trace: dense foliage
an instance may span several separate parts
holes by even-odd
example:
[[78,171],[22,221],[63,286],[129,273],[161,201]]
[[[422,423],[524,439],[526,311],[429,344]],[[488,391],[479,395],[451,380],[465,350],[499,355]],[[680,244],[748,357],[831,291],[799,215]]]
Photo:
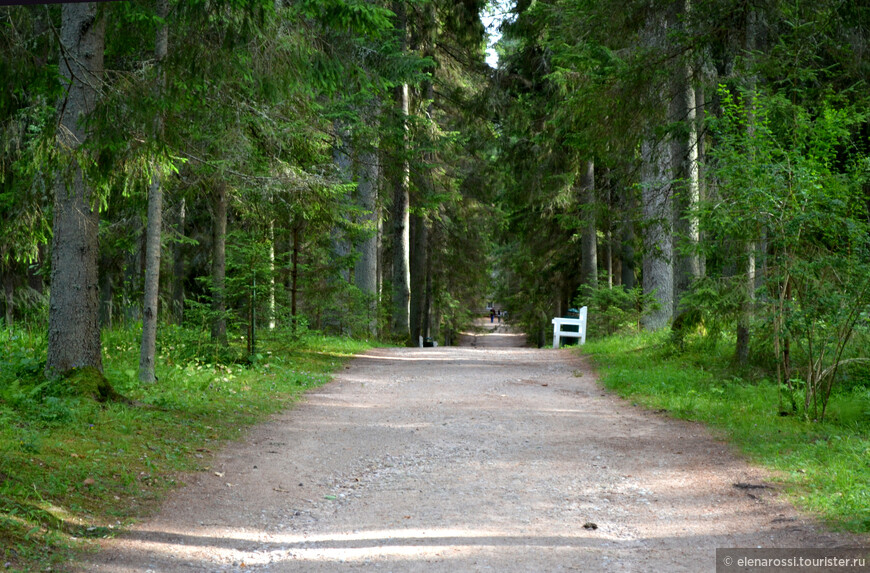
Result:
[[[507,217],[500,264],[502,296],[527,331],[542,344],[549,318],[577,305],[590,305],[592,322],[608,333],[630,325],[624,314],[634,307],[645,329],[655,330],[673,325],[677,347],[698,336],[708,344],[730,334],[738,361],[771,369],[783,393],[784,411],[822,419],[841,366],[866,360],[868,298],[870,159],[867,76],[870,10],[849,3],[691,1],[614,3],[606,0],[556,0],[517,3],[503,31],[497,93],[503,190],[500,203]],[[639,284],[646,300],[598,291],[604,285],[632,293]],[[583,273],[586,260],[598,273]],[[594,162],[594,181],[585,175]]]

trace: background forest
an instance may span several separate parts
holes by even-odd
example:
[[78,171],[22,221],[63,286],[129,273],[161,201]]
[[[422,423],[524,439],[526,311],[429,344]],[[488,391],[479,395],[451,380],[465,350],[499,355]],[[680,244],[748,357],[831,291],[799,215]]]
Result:
[[[209,380],[262,377],[279,352],[345,344],[313,333],[415,345],[422,338],[450,345],[488,300],[498,301],[533,344],[546,345],[551,318],[588,305],[591,337],[646,331],[668,356],[723,356],[773,389],[782,415],[822,421],[835,394],[856,405],[858,428],[870,418],[870,370],[866,364],[870,299],[870,50],[870,8],[858,2],[783,0],[542,1],[322,0],[142,0],[0,7],[0,309],[0,417],[11,452],[0,474],[40,449],[41,431],[79,419],[68,389],[77,385],[103,399],[186,409],[184,393],[217,391]],[[52,519],[20,499],[21,480],[0,479],[1,509],[52,530]],[[488,20],[499,30],[497,67],[486,64]],[[304,388],[309,373],[286,378]],[[867,491],[852,507],[870,508]]]

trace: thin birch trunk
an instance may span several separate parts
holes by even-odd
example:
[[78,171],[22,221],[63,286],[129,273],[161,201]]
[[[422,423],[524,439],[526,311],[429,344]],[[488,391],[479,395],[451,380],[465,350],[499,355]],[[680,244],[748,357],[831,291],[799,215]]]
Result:
[[[751,341],[751,322],[754,306],[756,279],[756,245],[754,241],[756,234],[751,228],[749,235],[744,245],[742,256],[740,260],[739,277],[742,294],[737,323],[735,346],[735,359],[740,364],[747,364],[749,356]],[[748,77],[748,86],[746,102],[747,110],[747,120],[746,124],[748,139],[751,143],[755,133],[754,118],[755,114],[754,101],[756,82],[754,71],[750,70]],[[746,25],[745,47],[750,65],[753,59],[753,54],[758,42],[758,16],[755,10],[750,10]],[[751,146],[747,151],[750,157],[750,161],[754,161],[754,151]]]
[[269,315],[268,329],[274,330],[276,326],[276,314],[277,310],[276,301],[276,270],[275,261],[276,257],[275,250],[275,238],[274,219],[270,219],[269,224],[269,295],[268,303]]
[[584,296],[598,287],[597,266],[597,229],[594,209],[595,201],[595,173],[594,162],[590,160],[584,163],[580,175],[580,188],[581,218],[583,222],[581,234],[581,268],[580,283],[585,289]]
[[[162,218],[162,175],[160,167],[156,162],[152,162],[152,177],[148,197],[148,211],[146,233],[145,275],[143,317],[143,331],[140,348],[139,381],[148,384],[154,383],[157,379],[155,371],[156,334],[158,317],[159,285],[161,250]],[[168,51],[168,27],[166,20],[168,13],[168,0],[157,0],[157,15],[164,21],[157,33],[155,44],[155,58],[158,69],[158,92],[164,92],[166,79],[162,67]],[[162,139],[164,124],[162,113],[158,113],[155,123],[155,136]]]
[[[394,91],[394,104],[399,115],[399,160],[393,174],[393,259],[392,266],[393,300],[392,333],[394,337],[408,340],[410,333],[410,249],[409,190],[410,166],[405,156],[408,143],[409,88],[406,83],[396,87]],[[394,12],[397,17],[396,28],[401,35],[400,42],[402,51],[406,50],[407,22],[406,6],[404,0],[399,0],[394,3]]]
[[411,258],[410,275],[410,339],[413,346],[417,345],[422,333],[424,317],[427,259],[428,230],[425,216],[416,214],[411,217],[412,245],[413,249]]
[[[410,253],[409,166],[404,157],[394,180],[393,191],[393,257],[392,266],[393,300],[393,319],[392,332],[395,337],[407,339],[410,333]],[[407,118],[409,107],[408,85],[401,85],[396,90],[397,104],[401,109],[402,117]],[[403,119],[401,130],[407,130],[406,120]],[[404,147],[400,154],[404,155]]]

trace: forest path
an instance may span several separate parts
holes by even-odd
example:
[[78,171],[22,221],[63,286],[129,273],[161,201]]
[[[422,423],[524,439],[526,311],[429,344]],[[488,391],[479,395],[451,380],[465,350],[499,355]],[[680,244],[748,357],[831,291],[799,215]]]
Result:
[[734,483],[765,484],[766,472],[747,465],[701,427],[640,410],[600,389],[586,361],[567,350],[517,348],[523,339],[501,327],[491,334],[462,339],[478,347],[375,349],[355,359],[333,382],[308,394],[304,402],[256,428],[218,455],[212,470],[195,475],[166,502],[160,513],[117,539],[104,541],[104,550],[80,565],[83,570],[125,573],[209,571],[219,572],[360,571],[398,572],[714,571],[716,547],[833,547],[857,542],[855,537],[824,532],[778,499],[772,489],[739,489]]

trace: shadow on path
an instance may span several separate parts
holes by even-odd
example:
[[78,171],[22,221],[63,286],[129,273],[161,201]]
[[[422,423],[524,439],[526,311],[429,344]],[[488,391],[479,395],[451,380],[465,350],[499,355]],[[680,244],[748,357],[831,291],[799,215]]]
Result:
[[509,348],[528,347],[525,333],[515,331],[511,326],[504,322],[490,322],[490,318],[477,318],[470,332],[461,332],[457,346],[468,347],[501,348]]

